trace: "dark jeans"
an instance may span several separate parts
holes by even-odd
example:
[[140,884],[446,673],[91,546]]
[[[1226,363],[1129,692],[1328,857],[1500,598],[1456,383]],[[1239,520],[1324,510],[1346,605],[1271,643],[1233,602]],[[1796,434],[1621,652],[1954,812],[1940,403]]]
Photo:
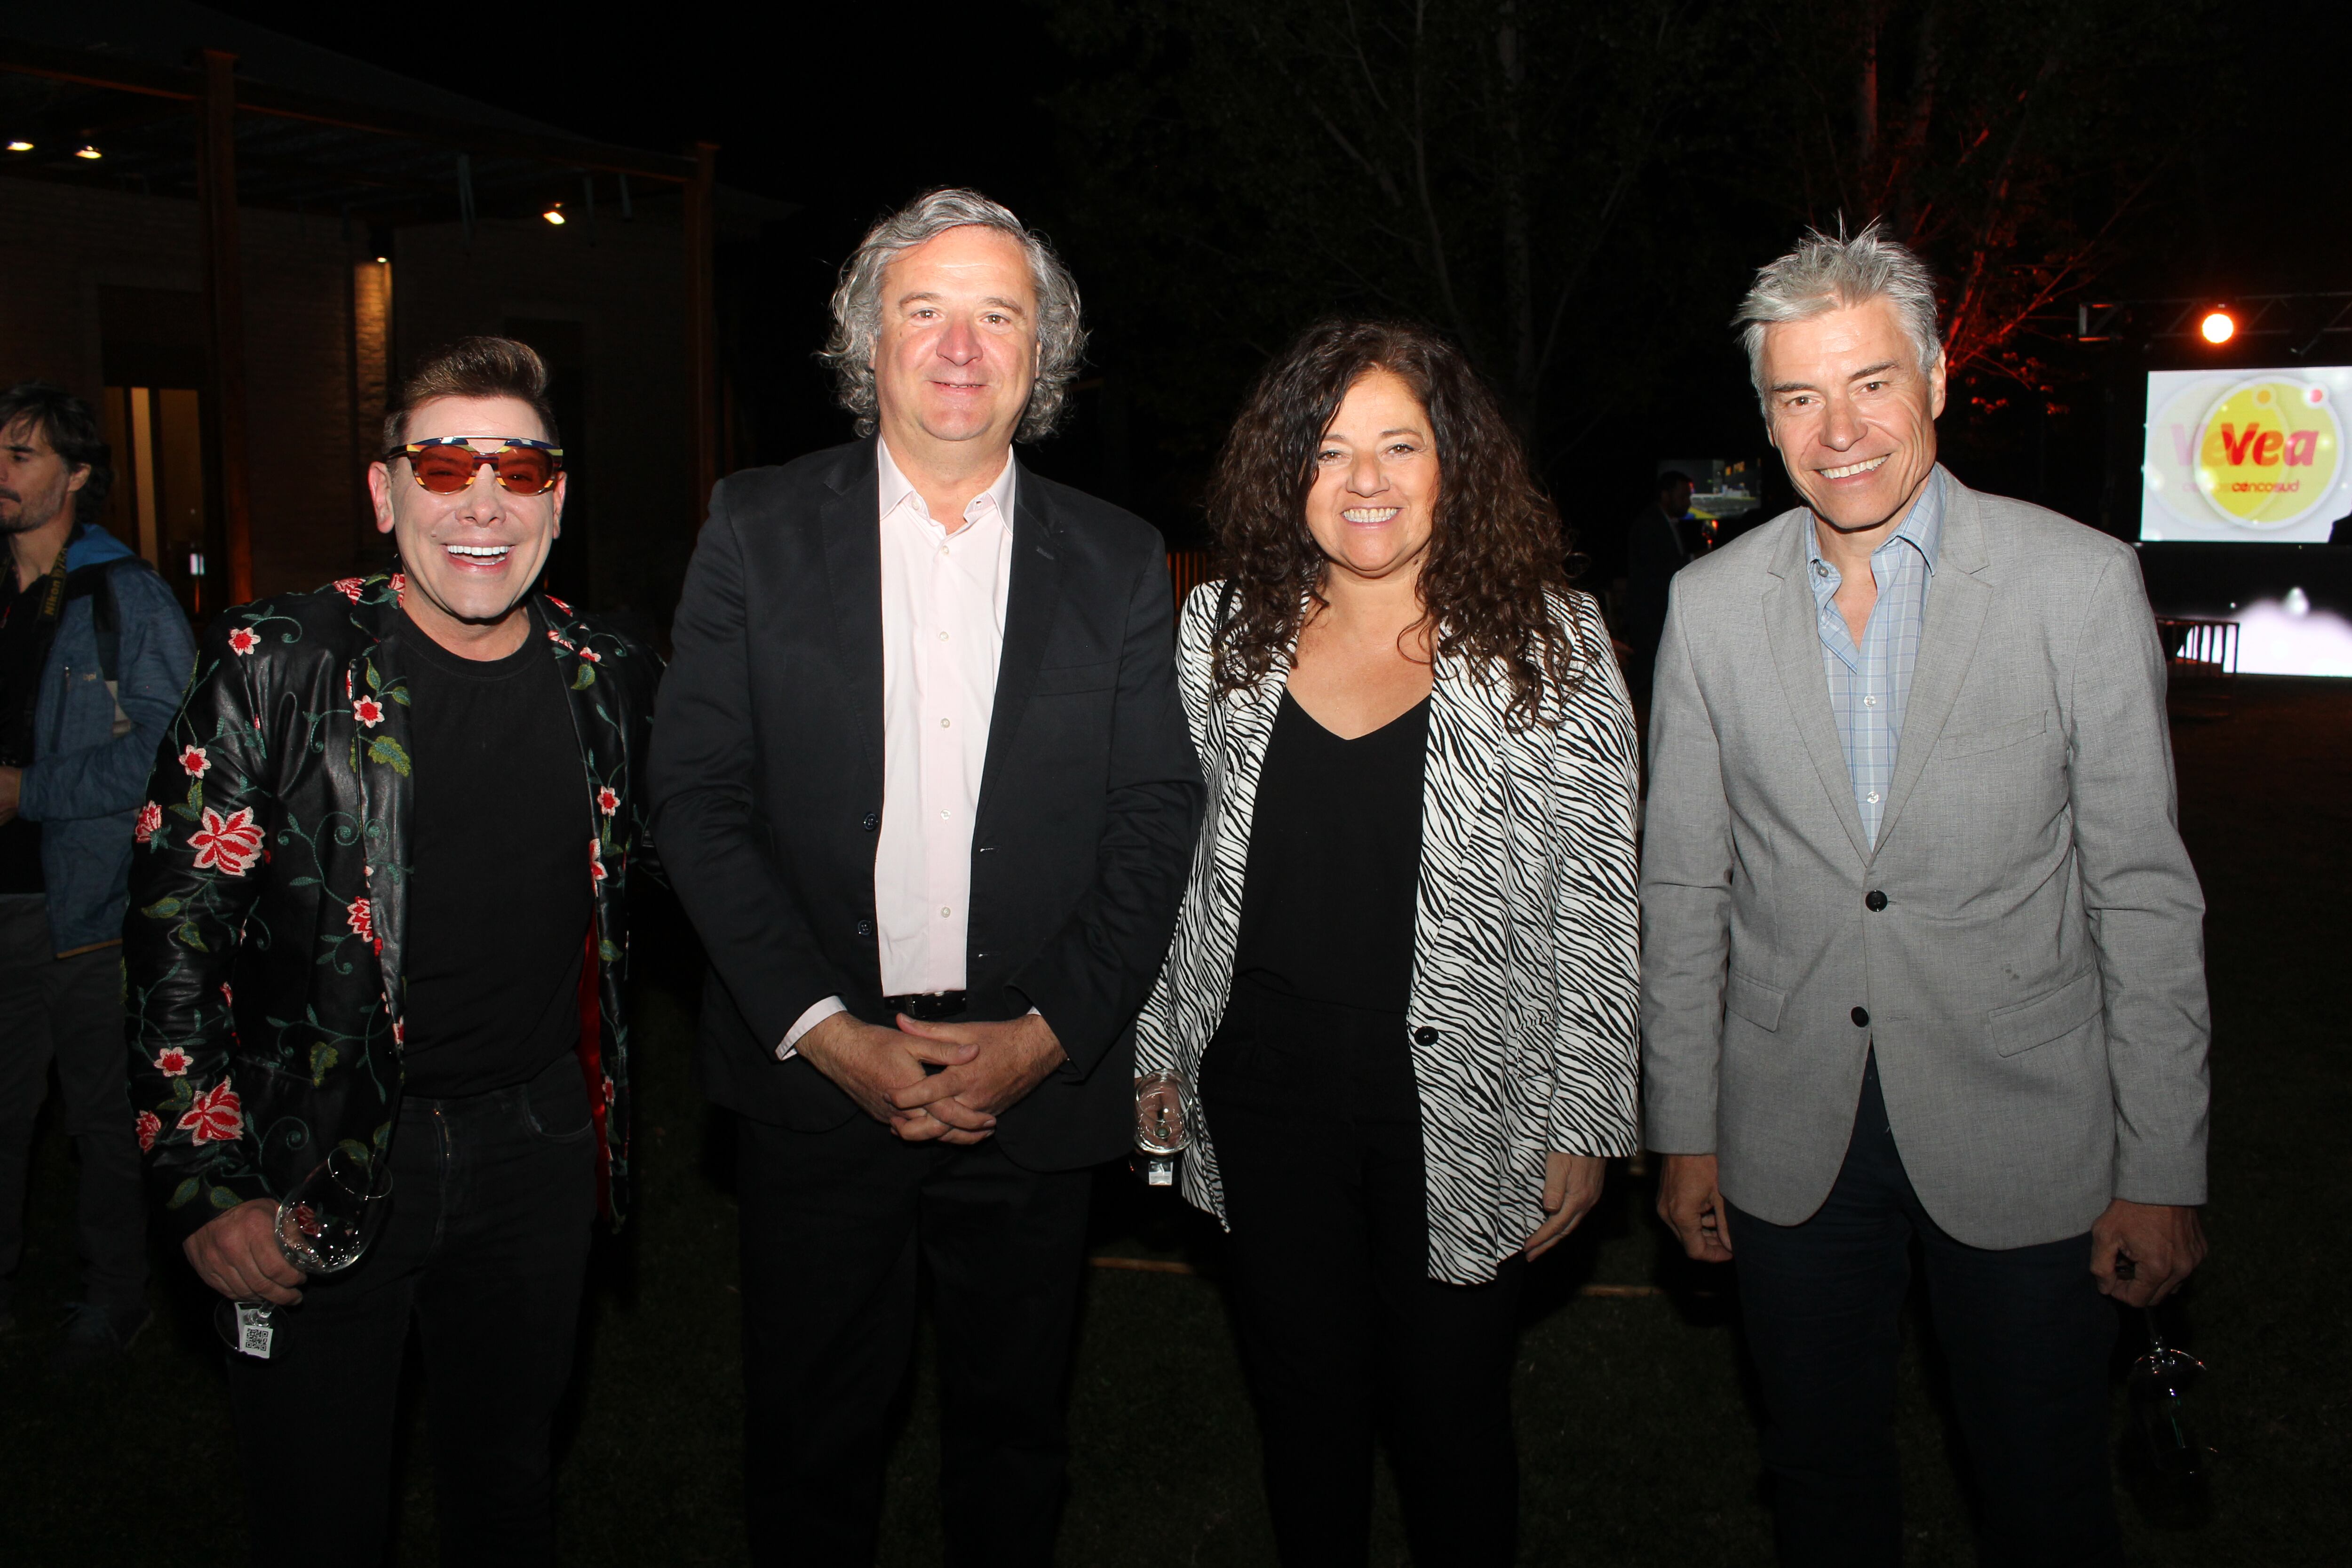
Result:
[[1524,1262],[1507,1260],[1492,1283],[1469,1288],[1430,1279],[1422,1126],[1402,1016],[1282,1001],[1243,983],[1204,1060],[1201,1092],[1223,1185],[1230,1226],[1229,1289],[1261,1426],[1268,1502],[1280,1559],[1286,1568],[1361,1568],[1368,1559],[1376,1430],[1385,1438],[1398,1482],[1408,1538],[1417,1568],[1493,1568],[1514,1560],[1518,1485],[1508,1396]]
[[1935,1334],[1951,1370],[1951,1394],[1981,1505],[1979,1561],[2003,1568],[2122,1562],[2108,1469],[2109,1394],[2106,1363],[2116,1331],[2114,1310],[2093,1282],[2089,1236],[1998,1251],[1962,1245],[1935,1225],[1911,1187],[1894,1141],[1874,1061],[1866,1072],[1850,1148],[1831,1194],[1814,1216],[1794,1226],[1774,1226],[1733,1208],[1729,1215],[1745,1325],[1766,1404],[1765,1461],[1771,1482],[1780,1561],[1792,1565],[1896,1565],[1902,1558],[1894,1416],[1900,1310],[1909,1284],[1911,1239],[1921,1242]]
[[23,1246],[26,1177],[35,1122],[46,1095],[46,1076],[53,1057],[58,1070],[62,1129],[72,1141],[80,1163],[76,1231],[86,1300],[123,1313],[142,1310],[145,1281],[145,1204],[133,1119],[128,1098],[121,989],[121,949],[114,945],[64,959],[54,957],[44,901],[37,897],[0,897],[0,1311],[6,1310]]
[[938,1341],[941,1409],[941,1505],[949,1565],[1049,1565],[1065,1488],[1066,1378],[1083,1259],[1091,1172],[1034,1173],[1013,1163],[992,1140],[971,1146],[907,1143],[863,1114],[828,1131],[804,1133],[743,1118],[738,1127],[746,1396],[746,1508],[752,1562],[804,1568],[866,1568],[874,1560],[894,1406],[908,1375],[916,1337],[919,1272],[928,1270]]
[[274,1359],[226,1356],[255,1563],[279,1564],[294,1556],[364,1566],[384,1559],[398,1387],[411,1325],[421,1342],[442,1563],[544,1565],[554,1562],[551,1422],[569,1378],[594,1206],[594,1140],[580,1065],[567,1055],[528,1085],[452,1100],[404,1099],[391,1156],[394,1184],[389,1214],[367,1254],[348,1274],[312,1281],[299,1306],[278,1312]]

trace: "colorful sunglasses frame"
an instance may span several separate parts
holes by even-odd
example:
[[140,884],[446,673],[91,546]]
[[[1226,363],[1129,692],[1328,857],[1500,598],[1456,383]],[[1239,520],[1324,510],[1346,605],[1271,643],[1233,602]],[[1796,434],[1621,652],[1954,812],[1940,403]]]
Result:
[[412,479],[430,493],[455,493],[432,491],[416,469],[415,459],[419,453],[436,448],[465,447],[473,453],[478,468],[482,463],[494,465],[499,454],[512,449],[544,453],[551,462],[547,484],[535,492],[515,492],[499,479],[500,487],[509,489],[509,493],[543,494],[553,488],[556,479],[563,471],[563,448],[549,442],[515,437],[495,437],[501,445],[490,452],[473,447],[473,442],[482,437],[455,437],[431,438],[407,443],[383,453],[379,460],[388,463],[404,456],[412,460]]

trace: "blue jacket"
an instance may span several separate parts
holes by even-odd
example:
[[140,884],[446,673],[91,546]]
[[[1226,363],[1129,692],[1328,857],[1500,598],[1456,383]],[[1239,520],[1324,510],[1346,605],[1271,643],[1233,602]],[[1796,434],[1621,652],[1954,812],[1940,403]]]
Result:
[[[42,863],[53,951],[62,953],[118,941],[122,933],[136,822],[158,748],[173,718],[194,667],[194,637],[171,590],[154,570],[133,559],[108,574],[119,624],[118,691],[110,696],[101,672],[93,595],[72,596],[64,606],[44,668],[35,715],[35,760],[23,774],[20,816],[42,826]],[[68,544],[68,572],[134,553],[102,528],[79,523]],[[119,737],[114,731],[117,702],[131,726]]]

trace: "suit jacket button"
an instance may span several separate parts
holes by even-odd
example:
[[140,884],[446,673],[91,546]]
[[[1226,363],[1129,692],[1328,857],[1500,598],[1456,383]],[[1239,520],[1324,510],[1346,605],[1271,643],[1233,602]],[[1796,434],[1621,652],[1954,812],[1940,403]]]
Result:
[[1864,900],[1866,908],[1874,912],[1884,910],[1887,906],[1889,900],[1883,890],[1874,889],[1867,893]]
[[878,826],[879,816],[877,813],[868,812],[860,819],[860,826],[863,830],[869,832],[875,832]]
[[874,936],[874,924],[869,921],[860,920],[856,926],[856,934],[863,939]]
[[1850,1016],[1853,1023],[1857,1026],[1867,1026],[1870,1022],[1870,1016],[1865,1008],[1858,1005],[1853,1008]]
[[1412,1036],[1415,1043],[1424,1046],[1435,1044],[1439,1038],[1439,1032],[1436,1028],[1424,1026],[1415,1029]]

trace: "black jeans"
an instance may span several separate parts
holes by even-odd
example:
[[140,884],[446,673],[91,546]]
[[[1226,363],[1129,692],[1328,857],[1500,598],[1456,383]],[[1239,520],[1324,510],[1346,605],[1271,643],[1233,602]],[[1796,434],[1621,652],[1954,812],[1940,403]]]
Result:
[[396,1406],[404,1348],[413,1323],[421,1342],[442,1563],[541,1565],[554,1563],[551,1425],[569,1377],[594,1207],[594,1140],[580,1065],[567,1055],[530,1084],[454,1100],[404,1099],[391,1156],[394,1184],[388,1215],[366,1256],[347,1274],[312,1281],[299,1306],[278,1311],[273,1360],[226,1356],[255,1564],[280,1564],[294,1556],[362,1566],[385,1558]]
[[1013,1163],[992,1139],[972,1146],[905,1142],[862,1113],[831,1131],[806,1133],[742,1118],[738,1126],[746,1405],[746,1510],[752,1563],[806,1568],[868,1568],[875,1556],[894,1405],[909,1374],[919,1312],[919,1274],[928,1270],[938,1340],[941,1415],[940,1500],[949,1565],[1050,1565],[1066,1481],[1066,1385],[1081,1274],[1091,1172],[1031,1172]]
[[1934,1331],[1951,1369],[1951,1394],[1981,1505],[1979,1561],[2001,1567],[2121,1563],[2107,1460],[2110,1405],[2106,1363],[2116,1331],[2114,1310],[2094,1284],[2089,1236],[2011,1249],[1973,1248],[1948,1237],[1927,1214],[1906,1176],[1891,1131],[1874,1060],[1867,1068],[1849,1151],[1824,1206],[1801,1225],[1777,1226],[1733,1208],[1729,1215],[1745,1325],[1766,1404],[1765,1450],[1781,1562],[1794,1565],[1896,1565],[1902,1558],[1894,1416],[1900,1310],[1909,1284],[1911,1238],[1922,1244]]
[[1518,1489],[1509,1398],[1523,1260],[1507,1259],[1493,1282],[1470,1288],[1430,1279],[1422,1124],[1402,1016],[1286,1001],[1243,983],[1204,1060],[1200,1094],[1221,1173],[1230,1227],[1229,1289],[1261,1426],[1267,1496],[1280,1559],[1286,1568],[1361,1568],[1368,1559],[1376,1431],[1387,1440],[1414,1562],[1421,1568],[1496,1568],[1514,1560]]
[[145,1198],[127,1084],[121,947],[111,946],[68,958],[54,957],[45,903],[39,897],[0,897],[0,1311],[6,1311],[23,1247],[26,1175],[36,1120],[46,1095],[46,1076],[53,1057],[59,1070],[61,1128],[72,1140],[80,1163],[76,1228],[86,1300],[121,1314],[142,1310],[145,1284]]

